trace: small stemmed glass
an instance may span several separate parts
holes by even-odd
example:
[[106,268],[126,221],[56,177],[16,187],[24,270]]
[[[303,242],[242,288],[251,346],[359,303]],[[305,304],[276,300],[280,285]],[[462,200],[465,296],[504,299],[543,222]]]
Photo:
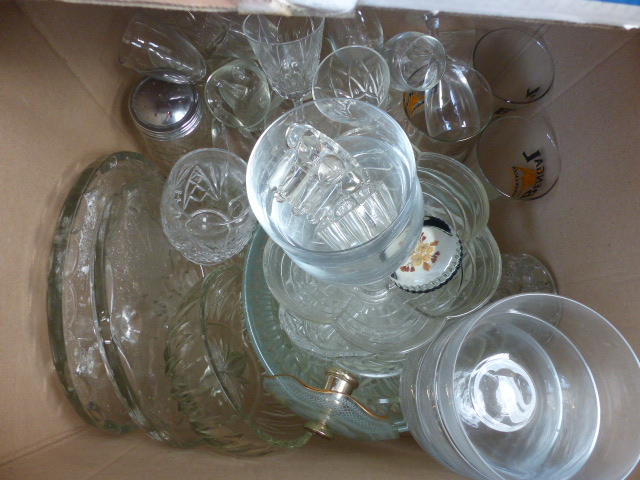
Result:
[[296,106],[301,105],[303,101],[311,92],[312,84],[319,62],[323,34],[324,18],[306,17],[268,17],[261,15],[250,15],[244,20],[243,29],[255,54],[274,91],[279,95],[293,101]]

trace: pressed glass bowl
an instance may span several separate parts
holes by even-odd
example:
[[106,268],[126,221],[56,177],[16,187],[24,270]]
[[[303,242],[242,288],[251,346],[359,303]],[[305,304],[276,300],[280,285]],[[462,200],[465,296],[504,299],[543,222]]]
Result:
[[[325,383],[325,373],[328,368],[336,366],[348,370],[352,369],[350,357],[336,358],[327,358],[296,346],[290,339],[279,323],[279,306],[265,282],[263,270],[263,253],[268,237],[262,229],[258,229],[250,245],[245,266],[242,295],[244,304],[246,326],[257,355],[265,370],[270,375],[290,375],[311,386],[320,387]],[[378,416],[389,418],[398,431],[406,431],[403,415],[399,407],[399,372],[396,363],[391,370],[386,363],[387,356],[372,354],[368,357],[357,357],[359,386],[351,396]]]
[[189,292],[171,322],[165,354],[167,373],[171,381],[173,394],[194,429],[205,438],[207,442],[225,452],[245,456],[261,455],[274,451],[276,447],[293,448],[304,445],[311,435],[303,429],[304,421],[295,415],[262,388],[263,370],[247,336],[241,299],[242,269],[239,265],[228,265],[215,269]]
[[136,429],[136,425],[129,416],[128,409],[118,396],[109,376],[101,342],[95,329],[95,313],[92,292],[94,286],[92,258],[102,213],[112,198],[129,182],[137,178],[155,174],[156,168],[140,155],[132,152],[118,152],[102,158],[85,169],[69,192],[62,209],[54,235],[48,283],[48,324],[54,364],[67,396],[81,417],[90,424],[112,433],[125,433]]
[[[444,205],[440,209],[448,212],[447,216],[451,218],[452,226],[462,240],[472,239],[486,227],[489,217],[489,202],[486,191],[478,177],[466,166],[454,159],[440,154],[423,152],[416,155],[416,159],[418,174],[423,190],[423,194],[429,194],[430,188],[434,190],[431,196],[437,197]],[[429,203],[425,197],[425,206]]]
[[163,354],[167,338],[168,322],[176,312],[184,296],[203,276],[201,267],[187,261],[164,237],[160,219],[160,200],[164,184],[163,178],[157,174],[129,184],[119,195],[115,196],[103,216],[95,248],[95,304],[100,334],[111,375],[121,395],[125,400],[135,421],[154,439],[176,446],[186,447],[201,443],[202,439],[191,427],[180,411],[177,403],[171,394],[171,384],[165,373]]
[[639,423],[640,365],[635,354],[620,333],[600,315],[578,302],[551,294],[529,293],[506,298],[487,306],[470,317],[451,323],[433,343],[409,356],[402,378],[402,404],[411,432],[423,448],[441,462],[461,474],[473,479],[624,479],[638,463],[640,444],[637,433]]
[[446,284],[435,290],[425,293],[407,292],[386,281],[361,287],[352,287],[352,293],[346,306],[334,323],[335,328],[346,340],[363,349],[371,352],[403,354],[422,347],[434,339],[450,319],[467,315],[487,303],[497,288],[501,273],[501,260],[498,246],[487,227],[472,240],[463,244],[461,266]]

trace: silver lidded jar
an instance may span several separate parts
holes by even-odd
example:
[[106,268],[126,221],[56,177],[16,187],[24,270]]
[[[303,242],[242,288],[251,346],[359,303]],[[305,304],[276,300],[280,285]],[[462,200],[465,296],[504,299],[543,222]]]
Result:
[[156,163],[161,172],[167,176],[177,160],[190,151],[211,146],[211,136],[209,122],[205,119],[206,114],[202,99],[194,85],[188,84],[177,84],[147,77],[134,88],[129,101],[129,111],[137,128],[141,133],[147,150],[146,155]]

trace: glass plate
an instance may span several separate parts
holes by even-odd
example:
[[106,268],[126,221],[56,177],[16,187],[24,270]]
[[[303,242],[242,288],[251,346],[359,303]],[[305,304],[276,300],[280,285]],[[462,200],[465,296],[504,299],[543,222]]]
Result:
[[505,253],[501,255],[502,263],[502,275],[498,287],[491,300],[491,302],[516,294],[535,292],[557,294],[557,288],[552,274],[547,266],[534,256],[524,253]]
[[163,234],[160,218],[160,200],[164,184],[162,177],[157,174],[129,184],[120,194],[115,196],[103,215],[95,250],[95,302],[101,336],[113,378],[129,407],[136,422],[153,438],[175,446],[191,446],[202,441],[178,409],[178,404],[171,394],[171,384],[165,373],[164,351],[166,343],[169,319],[175,314],[185,295],[203,276],[201,267],[189,262],[169,244]]
[[108,374],[101,342],[95,329],[95,311],[92,296],[93,253],[102,212],[112,197],[126,184],[134,179],[155,174],[155,167],[139,154],[130,152],[117,152],[100,159],[85,169],[69,192],[62,209],[54,235],[48,281],[48,324],[50,340],[55,368],[68,398],[81,417],[91,425],[113,433],[127,433],[137,428],[129,415],[129,410],[119,397]]
[[173,385],[173,392],[180,404],[180,408],[196,431],[212,445],[228,453],[246,456],[262,455],[274,451],[276,447],[293,448],[305,445],[311,436],[304,428],[304,420],[294,414],[262,388],[264,372],[249,340],[245,326],[241,297],[242,279],[242,267],[238,265],[227,265],[217,268],[191,290],[171,323],[165,356],[168,375]]
[[[250,245],[245,266],[242,295],[248,332],[258,358],[269,375],[291,375],[308,385],[319,387],[325,384],[325,373],[329,367],[337,366],[349,370],[348,359],[328,359],[295,346],[280,325],[279,318],[279,304],[272,295],[265,281],[263,269],[263,253],[268,237],[262,229],[258,228]],[[358,376],[359,386],[351,396],[378,416],[388,417],[399,432],[407,431],[400,407],[399,392],[400,371],[396,368],[392,375],[367,375],[362,372],[362,358],[358,358],[361,370]],[[379,370],[384,357],[372,353],[371,360],[374,372]]]

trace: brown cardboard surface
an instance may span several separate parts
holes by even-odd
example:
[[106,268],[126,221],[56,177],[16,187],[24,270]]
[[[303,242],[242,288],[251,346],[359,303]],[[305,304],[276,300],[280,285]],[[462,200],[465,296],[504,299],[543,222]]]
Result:
[[586,304],[600,313],[621,329],[636,351],[640,351],[640,331],[637,327],[638,298],[637,293],[640,281],[637,237],[640,229],[637,212],[640,207],[640,175],[637,165],[637,148],[640,137],[640,95],[632,79],[640,75],[640,66],[636,60],[640,54],[640,35],[633,35],[616,51],[556,98],[543,113],[554,126],[562,156],[562,172],[557,185],[545,197],[529,202],[501,200],[492,203],[490,224],[504,252],[524,251],[538,256],[550,266],[556,275],[560,293]]
[[[429,477],[441,480],[462,480],[459,476],[438,464],[427,455],[408,437],[392,442],[358,442],[341,439],[329,441],[315,437],[306,447],[258,458],[238,458],[222,455],[205,446],[189,450],[182,450],[164,446],[137,435],[120,438],[108,437],[92,431],[54,444],[43,450],[0,467],[0,477],[4,480],[105,480],[125,480],[186,478],[190,480],[223,479],[247,479],[278,480],[283,478],[317,480],[336,478],[366,478],[374,480],[425,478]],[[56,464],[64,467],[52,468],[51,459],[57,459]]]
[[46,325],[46,275],[52,235],[62,201],[76,176],[86,164],[116,149],[137,148],[132,139],[119,124],[110,118],[78,78],[13,3],[1,3],[0,8],[0,63],[3,69],[0,91],[2,106],[0,121],[3,143],[0,153],[0,176],[2,180],[0,221],[3,233],[0,237],[1,264],[0,313],[0,360],[3,370],[0,392],[0,462],[70,431],[84,426],[62,396],[60,385],[53,372]]
[[[139,434],[118,438],[104,435],[85,426],[65,399],[51,363],[46,326],[46,276],[51,238],[60,206],[78,172],[95,158],[119,150],[138,148],[122,105],[135,76],[116,64],[119,36],[131,9],[52,3],[0,4],[0,63],[4,69],[0,83],[2,147],[0,165],[3,234],[0,238],[0,363],[3,367],[0,390],[0,478],[4,480],[54,479],[227,478],[332,478],[339,477],[460,479],[426,456],[410,438],[384,443],[315,440],[302,449],[256,459],[237,459],[219,455],[206,448],[185,451],[169,448]],[[554,126],[562,154],[563,168],[559,182],[547,196],[532,202],[492,201],[490,226],[503,252],[528,252],[549,264],[558,281],[560,293],[589,305],[612,321],[640,353],[640,329],[634,320],[640,308],[640,257],[636,254],[639,230],[640,184],[636,155],[640,132],[640,93],[635,83],[640,76],[640,34],[623,30],[527,23],[519,25],[539,32],[552,50],[556,64],[556,82],[549,96],[527,114],[546,115]],[[479,29],[514,22],[464,18],[465,23]],[[384,16],[386,24],[400,30],[405,12]],[[640,470],[630,478],[640,479]]]

